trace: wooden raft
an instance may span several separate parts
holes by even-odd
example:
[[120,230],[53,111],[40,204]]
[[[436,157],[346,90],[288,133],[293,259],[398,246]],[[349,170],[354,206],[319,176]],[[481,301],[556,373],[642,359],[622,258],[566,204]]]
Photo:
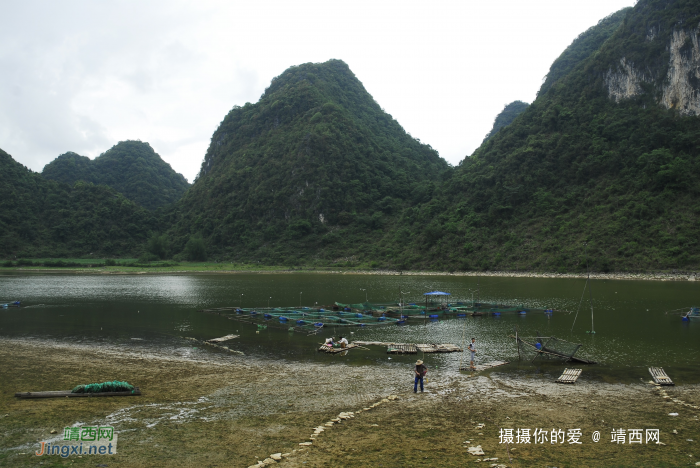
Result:
[[462,352],[463,349],[453,344],[417,344],[416,346],[419,351],[426,353],[439,353]]
[[418,350],[416,345],[412,344],[394,344],[387,346],[387,353],[392,354],[417,354]]
[[655,383],[660,385],[673,386],[675,385],[668,375],[664,372],[663,368],[651,367],[648,369]]
[[120,396],[137,396],[141,395],[140,389],[136,386],[133,391],[113,392],[87,393],[73,393],[69,390],[61,391],[26,392],[16,392],[14,396],[22,399],[37,398],[78,397],[97,397]]
[[[483,364],[475,364],[476,371],[481,371],[500,366],[510,363],[506,361],[493,361]],[[469,371],[471,370],[468,363],[460,368],[459,371]]]
[[318,351],[331,354],[335,354],[352,349],[357,347],[359,346],[353,343],[348,344],[345,348],[339,347],[338,348],[330,347],[325,345],[321,345],[318,350]]
[[582,373],[582,369],[572,369],[566,368],[562,374],[555,382],[558,383],[574,384]]

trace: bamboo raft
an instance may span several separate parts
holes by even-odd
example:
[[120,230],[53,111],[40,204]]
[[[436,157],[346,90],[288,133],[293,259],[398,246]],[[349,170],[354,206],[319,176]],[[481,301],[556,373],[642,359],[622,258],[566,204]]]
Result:
[[[475,364],[476,371],[481,371],[508,364],[508,361],[494,361],[483,364]],[[471,371],[470,367],[468,365],[460,367],[459,371]]]
[[340,347],[336,348],[324,345],[321,345],[318,351],[321,352],[332,354],[336,354],[341,352],[346,351],[359,347],[360,346],[354,343],[350,343],[349,345],[344,348]]
[[651,367],[648,370],[656,384],[668,386],[674,386],[675,384],[665,372],[663,368]]
[[566,368],[562,374],[555,382],[558,383],[574,384],[582,373],[582,369],[572,369]]
[[[464,350],[463,349],[453,344],[422,344],[400,343],[388,342],[366,341],[353,341],[354,344],[366,346],[372,345],[377,346],[384,346],[388,348],[386,352],[393,354],[414,354],[420,351],[424,353],[438,353],[461,352]],[[399,351],[405,348],[411,351]],[[410,347],[415,347],[415,352],[414,350]],[[393,352],[393,350],[398,350],[397,352]]]
[[391,345],[387,346],[387,354],[417,354],[418,350],[416,345],[410,344],[398,344],[396,345]]
[[416,346],[419,351],[426,353],[441,353],[462,352],[463,349],[453,344],[417,344]]
[[141,395],[140,389],[136,386],[133,391],[111,392],[89,393],[71,393],[71,390],[59,391],[28,392],[16,392],[15,397],[22,399],[40,398],[77,397],[97,397],[120,396],[137,396]]

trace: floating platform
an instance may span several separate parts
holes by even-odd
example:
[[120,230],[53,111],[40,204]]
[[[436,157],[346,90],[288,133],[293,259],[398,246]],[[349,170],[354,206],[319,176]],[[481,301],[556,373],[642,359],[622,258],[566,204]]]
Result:
[[[387,342],[365,341],[353,341],[354,344],[366,346],[384,346],[388,348],[387,352],[393,354],[414,354],[420,351],[426,353],[439,353],[462,352],[463,349],[453,344],[423,344],[401,343]],[[399,351],[405,348],[411,351]],[[393,350],[398,350],[395,352],[391,351]],[[415,352],[414,349],[410,347],[415,347]]]
[[453,344],[417,344],[416,346],[419,351],[426,353],[441,353],[462,352],[463,349]]
[[321,345],[318,351],[330,354],[335,354],[350,350],[359,347],[357,344],[352,343],[345,347],[346,348],[338,347],[338,348],[326,346],[327,345]]
[[140,389],[136,386],[133,391],[111,392],[89,393],[71,393],[71,390],[59,391],[28,392],[19,392],[15,393],[15,397],[22,399],[38,398],[81,397],[97,397],[120,396],[137,396],[141,395]]
[[651,367],[648,369],[655,383],[660,385],[671,386],[675,385],[668,375],[665,372],[663,368]]
[[[476,371],[481,371],[485,370],[504,365],[510,363],[507,361],[493,361],[483,364],[475,364]],[[468,364],[465,366],[460,367],[459,371],[469,371],[471,370]]]
[[413,344],[397,344],[393,345],[387,345],[387,354],[417,354],[418,350],[417,346]]
[[582,373],[582,369],[572,369],[566,368],[562,374],[555,382],[558,383],[574,384]]

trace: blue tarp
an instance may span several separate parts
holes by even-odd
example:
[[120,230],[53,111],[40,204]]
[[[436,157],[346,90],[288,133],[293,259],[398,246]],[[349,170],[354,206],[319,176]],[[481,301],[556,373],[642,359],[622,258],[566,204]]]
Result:
[[433,295],[436,296],[446,296],[450,295],[449,293],[437,291],[432,291],[434,292],[430,292],[423,294],[427,296]]

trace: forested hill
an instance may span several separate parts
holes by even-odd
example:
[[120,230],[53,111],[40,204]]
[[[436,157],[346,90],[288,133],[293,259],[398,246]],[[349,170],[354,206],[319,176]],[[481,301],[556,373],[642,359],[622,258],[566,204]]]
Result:
[[122,141],[93,160],[72,152],[65,153],[44,167],[42,174],[45,178],[73,185],[76,181],[83,181],[110,186],[131,200],[146,208],[153,209],[171,204],[179,200],[189,186],[187,180],[180,174],[175,172],[152,148],[148,143],[137,141]]
[[588,251],[595,270],[697,269],[700,265],[700,204],[698,197],[700,174],[700,80],[700,51],[698,44],[700,5],[697,1],[640,0],[635,7],[599,24],[571,45],[570,50],[585,45],[583,53],[567,50],[561,56],[577,59],[560,68],[556,61],[549,75],[553,77],[526,111],[482,145],[471,157],[465,159],[430,202],[406,211],[397,232],[414,233],[427,224],[424,235],[396,236],[408,239],[404,249],[414,254],[403,259],[401,264],[466,269],[531,269],[574,271],[585,269],[584,243],[588,243]]
[[149,231],[157,227],[157,221],[149,211],[138,206],[107,186],[97,186],[90,183],[79,182],[71,186],[46,179],[15,161],[10,155],[0,149],[0,171],[3,175],[3,182],[0,186],[0,255],[4,258],[37,257],[48,258],[91,255],[95,257],[137,255],[141,253]]
[[519,115],[529,107],[529,104],[518,100],[506,105],[494,120],[494,124],[491,131],[485,136],[484,142],[486,141],[504,127],[511,124],[515,119]]
[[212,256],[292,265],[318,262],[345,264],[359,258],[389,259],[395,253],[391,250],[376,250],[376,243],[404,209],[430,200],[448,170],[448,164],[430,147],[414,139],[389,115],[382,110],[345,63],[338,59],[319,64],[304,64],[290,68],[273,80],[257,103],[233,108],[214,133],[197,180],[169,217],[175,228],[169,231],[175,252],[181,249],[190,237],[202,235]]

